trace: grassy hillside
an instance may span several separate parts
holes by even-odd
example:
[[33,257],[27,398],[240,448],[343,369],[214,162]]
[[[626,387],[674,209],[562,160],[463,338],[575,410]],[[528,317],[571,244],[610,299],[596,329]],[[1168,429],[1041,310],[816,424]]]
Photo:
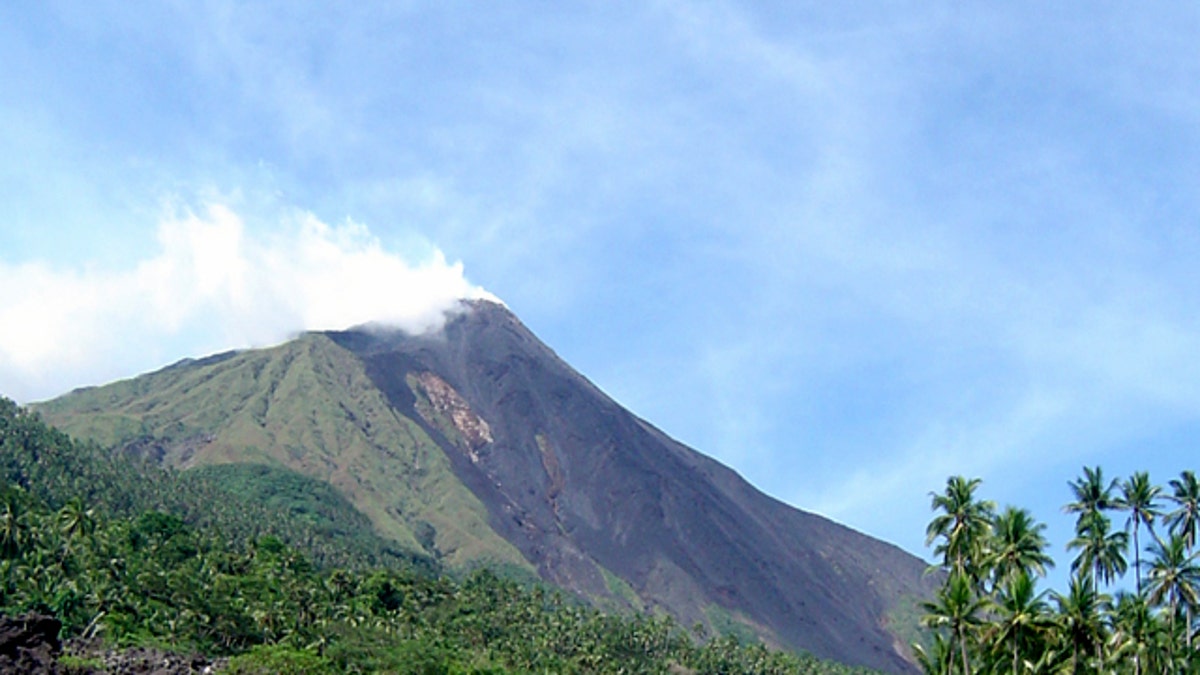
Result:
[[151,374],[105,386],[77,391],[36,408],[47,420],[71,434],[107,446],[122,446],[179,468],[246,462],[283,467],[330,484],[368,518],[377,532],[412,551],[430,551],[451,569],[463,569],[484,562],[530,570],[525,558],[488,526],[486,508],[454,476],[442,451],[415,422],[396,413],[367,378],[358,359],[322,335],[310,334],[276,348],[226,354],[197,361],[185,361]]

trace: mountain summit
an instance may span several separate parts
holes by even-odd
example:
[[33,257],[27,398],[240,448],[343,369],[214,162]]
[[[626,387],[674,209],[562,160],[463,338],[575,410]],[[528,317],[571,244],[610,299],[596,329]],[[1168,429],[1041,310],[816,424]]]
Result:
[[671,613],[686,625],[699,623],[711,630],[753,633],[783,647],[892,672],[915,672],[904,653],[917,602],[932,593],[923,562],[895,547],[767,497],[723,465],[679,443],[617,404],[564,362],[502,305],[477,300],[450,317],[440,333],[417,336],[379,329],[307,334],[278,347],[184,361],[157,372],[103,387],[79,390],[38,407],[47,420],[78,436],[149,455],[178,468],[232,462],[275,464],[329,482],[370,518],[378,532],[459,570],[486,564],[540,577],[602,606]]

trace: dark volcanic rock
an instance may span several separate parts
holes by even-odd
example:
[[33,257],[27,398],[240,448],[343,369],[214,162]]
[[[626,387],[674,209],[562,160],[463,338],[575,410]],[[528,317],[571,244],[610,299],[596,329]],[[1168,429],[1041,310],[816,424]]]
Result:
[[217,672],[223,662],[210,660],[198,655],[185,656],[148,648],[136,648],[119,651],[106,650],[100,645],[74,644],[70,650],[73,654],[98,660],[103,666],[99,669],[80,667],[68,669],[57,662],[64,650],[59,638],[62,623],[54,617],[35,614],[14,617],[0,616],[0,675],[175,675],[197,675]]
[[76,668],[69,671],[70,675],[208,675],[220,672],[228,664],[226,659],[211,660],[201,655],[185,655],[153,648],[137,647],[120,650],[107,649],[102,642],[73,640],[66,647],[66,652],[99,664],[96,668]]
[[32,614],[13,617],[0,617],[0,673],[24,673],[32,675],[56,675],[63,672],[57,664],[57,658],[61,651],[61,643],[58,636],[62,624],[54,617]]
[[118,652],[106,652],[99,656],[105,667],[99,672],[108,675],[205,675],[218,672],[217,664],[200,655],[180,655],[147,648],[136,648]]
[[[898,605],[931,594],[931,581],[923,576],[925,563],[897,548],[782,503],[759,492],[731,470],[677,442],[624,409],[561,360],[502,306],[480,301],[449,321],[443,332],[432,337],[357,331],[330,334],[335,341],[361,356],[372,379],[401,413],[426,422],[426,431],[443,445],[459,478],[488,506],[493,528],[515,545],[546,579],[594,598],[615,595],[605,573],[622,578],[649,608],[663,607],[685,622],[713,623],[715,615],[737,616],[780,644],[846,662],[897,672],[916,672],[887,628],[888,614]],[[419,403],[420,393],[443,418],[439,425]],[[455,438],[447,438],[447,424],[460,428]]]

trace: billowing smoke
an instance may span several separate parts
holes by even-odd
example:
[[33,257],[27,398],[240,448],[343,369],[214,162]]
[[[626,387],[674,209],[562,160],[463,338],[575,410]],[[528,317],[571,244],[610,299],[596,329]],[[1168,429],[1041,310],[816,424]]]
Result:
[[438,328],[460,299],[496,298],[466,280],[461,263],[449,263],[436,249],[417,264],[385,249],[363,224],[327,225],[308,213],[291,214],[281,234],[254,235],[236,212],[222,205],[209,205],[202,213],[187,212],[162,220],[155,253],[120,270],[62,269],[40,261],[0,267],[0,357],[0,394],[25,402],[56,395],[76,386],[100,383],[149,370],[179,358],[279,342],[302,330],[341,329],[365,323],[387,324],[415,333]]

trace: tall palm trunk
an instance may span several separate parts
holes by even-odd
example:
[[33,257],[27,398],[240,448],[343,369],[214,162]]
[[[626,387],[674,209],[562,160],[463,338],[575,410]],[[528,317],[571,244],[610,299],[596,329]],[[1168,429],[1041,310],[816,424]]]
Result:
[[966,636],[962,635],[960,638],[960,649],[963,666],[963,671],[964,675],[970,675],[970,672],[967,651],[966,640]]
[[1133,520],[1134,525],[1133,530],[1135,561],[1135,570],[1136,588],[1139,598],[1142,593],[1142,583],[1140,561],[1139,528],[1139,520],[1135,514]]
[[[1192,649],[1192,607],[1185,597],[1185,606],[1186,624],[1184,628],[1186,637],[1187,654],[1186,661],[1190,662],[1190,658]],[[1187,547],[1188,555],[1190,559],[1194,551],[1193,550],[1194,535]]]
[[1189,660],[1192,648],[1192,608],[1190,604],[1186,604],[1185,607],[1186,622],[1185,629],[1187,651]]
[[1169,632],[1170,638],[1168,641],[1169,656],[1172,663],[1174,663],[1175,649],[1175,628],[1178,611],[1177,599],[1175,591],[1171,591],[1170,600],[1170,611]]

